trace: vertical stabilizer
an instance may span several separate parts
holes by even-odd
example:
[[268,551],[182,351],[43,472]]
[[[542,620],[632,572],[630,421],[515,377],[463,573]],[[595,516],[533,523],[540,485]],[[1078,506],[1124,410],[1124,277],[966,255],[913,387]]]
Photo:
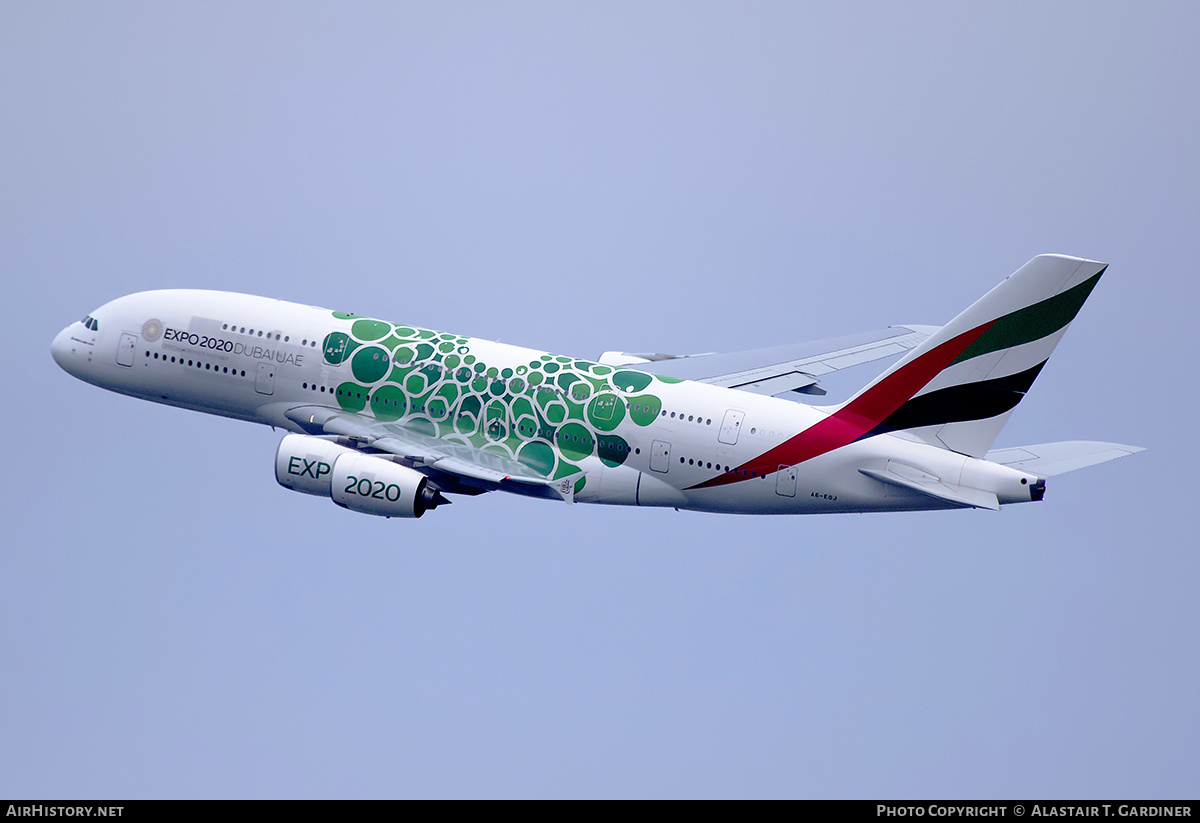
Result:
[[1058,255],[1042,255],[1034,258],[905,356],[835,412],[836,417],[855,422],[868,434],[903,431],[922,441],[974,457],[984,457],[1015,406],[1020,402],[1104,271],[1106,263]]

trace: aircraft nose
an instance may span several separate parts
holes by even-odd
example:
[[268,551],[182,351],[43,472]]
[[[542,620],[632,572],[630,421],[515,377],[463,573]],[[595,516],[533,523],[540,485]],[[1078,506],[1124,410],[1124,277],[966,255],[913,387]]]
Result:
[[78,364],[81,354],[82,344],[72,339],[72,327],[68,326],[58,333],[51,345],[51,354],[56,363],[65,371],[74,376],[78,376]]

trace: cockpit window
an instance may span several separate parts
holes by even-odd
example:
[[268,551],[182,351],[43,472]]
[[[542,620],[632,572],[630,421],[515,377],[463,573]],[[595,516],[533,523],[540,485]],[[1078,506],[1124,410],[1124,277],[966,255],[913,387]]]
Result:
[[98,331],[98,321],[94,318],[90,316],[86,316],[81,322],[90,330],[94,331]]

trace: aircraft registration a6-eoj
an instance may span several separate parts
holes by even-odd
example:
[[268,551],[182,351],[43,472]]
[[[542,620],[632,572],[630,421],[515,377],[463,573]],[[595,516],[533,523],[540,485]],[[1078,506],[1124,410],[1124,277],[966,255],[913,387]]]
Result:
[[[747,352],[687,356],[606,352],[596,362],[255,296],[204,290],[153,290],[115,299],[59,333],[52,345],[53,358],[65,371],[84,381],[133,397],[290,430],[276,448],[275,477],[286,488],[325,497],[350,510],[389,517],[418,517],[454,495],[497,490],[570,502],[666,507],[717,512],[769,514],[984,508],[1043,499],[1046,477],[1134,453],[1138,447],[1077,440],[991,451],[994,440],[1105,270],[1100,262],[1047,254],[1034,258],[942,328],[894,326],[881,332]],[[843,404],[810,406],[798,398],[823,395],[818,378],[841,368],[896,354],[904,355]]]

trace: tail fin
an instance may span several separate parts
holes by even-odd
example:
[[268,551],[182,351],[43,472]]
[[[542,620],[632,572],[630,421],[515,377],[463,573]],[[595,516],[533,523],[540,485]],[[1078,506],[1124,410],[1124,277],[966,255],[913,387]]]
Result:
[[1104,263],[1059,255],[1044,255],[1035,257],[896,363],[837,410],[834,416],[855,424],[867,434],[903,431],[927,443],[974,457],[984,457],[1011,413],[1027,391],[1106,268]]

